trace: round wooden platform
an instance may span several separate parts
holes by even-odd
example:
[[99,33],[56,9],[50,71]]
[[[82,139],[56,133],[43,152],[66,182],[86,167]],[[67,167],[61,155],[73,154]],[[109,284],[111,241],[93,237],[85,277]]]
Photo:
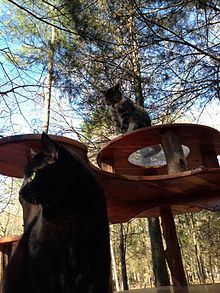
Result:
[[[6,137],[0,139],[0,173],[7,176],[19,178],[23,178],[23,171],[30,157],[31,153],[31,149],[35,151],[40,151],[42,147],[41,140],[41,134],[26,134],[24,135],[18,135]],[[87,161],[87,150],[86,146],[77,141],[64,137],[60,136],[50,135],[51,138],[58,143],[59,143],[65,147],[70,151],[76,153],[85,161]]]
[[[217,155],[220,154],[220,134],[218,130],[203,125],[187,124],[170,124],[166,125],[158,125],[140,129],[118,137],[113,140],[106,145],[99,154],[97,160],[99,166],[104,169],[108,169],[108,170],[118,174],[129,175],[136,175],[167,174],[167,167],[163,165],[150,168],[152,167],[150,165],[146,166],[139,166],[129,162],[129,156],[138,150],[147,147],[161,145],[164,134],[168,131],[172,131],[178,133],[182,145],[186,146],[189,150],[189,154],[187,157],[188,168],[191,169],[197,168],[201,166],[212,167],[219,167],[217,160]],[[214,154],[214,160],[213,157],[213,152]]]

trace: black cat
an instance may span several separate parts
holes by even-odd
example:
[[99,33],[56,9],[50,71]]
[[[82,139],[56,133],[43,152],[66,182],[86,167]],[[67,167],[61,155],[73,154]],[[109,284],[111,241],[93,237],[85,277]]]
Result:
[[109,229],[105,197],[103,192],[92,173],[79,158],[54,142],[43,132],[42,139],[43,151],[34,155],[28,164],[25,170],[24,182],[20,190],[20,196],[29,203],[42,205],[42,210],[39,215],[34,218],[21,239],[15,252],[10,261],[5,276],[3,293],[109,293],[110,260],[109,243]]
[[120,85],[116,83],[116,85],[112,87],[107,90],[102,92],[104,96],[104,100],[106,104],[109,108],[112,118],[115,124],[115,129],[117,134],[122,133],[122,134],[141,128],[151,126],[151,120],[147,112],[142,108],[136,105],[129,99],[123,95],[120,89]]

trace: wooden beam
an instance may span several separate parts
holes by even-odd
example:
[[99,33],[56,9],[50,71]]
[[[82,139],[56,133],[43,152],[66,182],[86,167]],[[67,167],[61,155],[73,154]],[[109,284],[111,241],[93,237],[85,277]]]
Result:
[[185,156],[182,147],[178,131],[176,130],[164,130],[160,132],[161,136],[161,142],[166,160],[168,172],[170,174],[172,174],[188,170],[188,168]]
[[174,219],[171,208],[167,206],[166,210],[160,209],[161,220],[162,218],[163,235],[165,239],[167,247],[165,253],[168,264],[168,265],[170,269],[172,280],[174,286],[186,286],[187,282],[183,266],[182,260],[181,253],[176,232],[176,229]]
[[7,236],[5,237],[0,237],[0,246],[5,245],[7,245],[12,242],[19,241],[20,237],[21,236]]
[[[170,205],[166,207],[160,208],[160,214],[162,221],[162,225],[167,248],[166,249],[166,256],[168,264],[171,274],[172,280],[174,287],[181,286],[187,286],[187,282],[185,274],[182,260],[181,253],[178,241],[174,219]],[[188,170],[187,164],[182,147],[180,138],[179,133],[175,130],[170,129],[166,131],[161,132],[161,139],[162,145],[166,160],[168,172],[169,174],[173,174],[184,171]]]

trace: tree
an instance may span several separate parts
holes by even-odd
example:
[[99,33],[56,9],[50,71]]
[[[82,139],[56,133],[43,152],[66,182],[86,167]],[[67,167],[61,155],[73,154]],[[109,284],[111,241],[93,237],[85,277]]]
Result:
[[[21,209],[19,205],[18,204],[17,194],[19,186],[19,180],[16,180],[12,178],[8,178],[4,176],[1,175],[0,178],[1,187],[0,198],[0,236],[17,235],[19,235],[22,231],[22,218]],[[4,196],[8,194],[8,197]]]
[[152,254],[152,258],[153,270],[155,278],[155,283],[156,287],[167,286],[171,285],[170,284],[169,277],[167,269],[166,264],[165,254],[163,246],[163,242],[161,233],[160,224],[159,218],[151,218],[149,219],[148,220],[148,228],[150,237]]
[[123,290],[127,290],[129,289],[128,286],[127,267],[126,266],[126,241],[123,229],[123,224],[120,224],[120,243],[119,247],[120,251],[121,269],[122,274]]
[[219,64],[218,49],[220,41],[217,32],[219,25],[219,9],[217,5],[217,1],[213,1],[211,7],[204,1],[205,8],[197,8],[198,1],[185,1],[177,3],[174,1],[159,1],[147,6],[145,5],[139,6],[138,2],[133,1],[139,15],[138,19],[142,27],[141,47],[148,52],[148,57],[153,61],[146,67],[153,81],[152,86],[153,90],[152,93],[155,104],[160,103],[161,111],[166,114],[166,112],[161,101],[169,98],[171,112],[180,115],[186,110],[198,103],[200,104],[202,109],[214,98],[219,98],[219,91],[218,87],[219,79],[218,73],[219,69]]
[[[198,107],[201,113],[209,102],[220,97],[219,82],[219,1],[201,1],[197,0],[187,1],[149,1],[135,0],[111,1],[106,0],[92,2],[87,0],[75,1],[64,0],[51,3],[44,1],[35,2],[28,0],[20,2],[10,0],[2,2],[5,10],[0,20],[4,27],[1,31],[2,42],[0,46],[1,62],[1,86],[0,117],[2,135],[24,132],[42,131],[43,116],[41,115],[45,90],[48,85],[45,81],[46,75],[50,76],[49,88],[53,87],[51,104],[46,108],[50,110],[50,132],[74,136],[87,143],[93,160],[101,145],[106,142],[113,133],[109,121],[110,117],[101,101],[100,90],[121,80],[124,93],[132,99],[140,102],[149,111],[154,123],[173,122],[184,116],[188,109]],[[215,243],[220,243],[216,216],[194,216],[194,244],[191,239],[187,229],[187,216],[179,229],[179,236],[188,276],[194,283],[201,274],[194,265],[196,258],[195,242],[200,251],[200,263],[205,269],[203,279],[211,274],[213,281],[215,273],[219,268],[219,260],[218,249]],[[125,237],[127,277],[129,287],[143,287],[152,283],[150,245],[145,223],[138,220],[130,223]],[[83,121],[83,130],[74,126],[73,115]],[[119,239],[115,235],[113,246],[115,252],[119,246]],[[118,272],[120,266],[119,253],[115,253]],[[56,30],[56,39],[50,34]],[[47,119],[45,131],[49,127]],[[39,116],[34,112],[38,108]],[[141,267],[143,278],[139,273]],[[204,245],[201,238],[205,239]]]

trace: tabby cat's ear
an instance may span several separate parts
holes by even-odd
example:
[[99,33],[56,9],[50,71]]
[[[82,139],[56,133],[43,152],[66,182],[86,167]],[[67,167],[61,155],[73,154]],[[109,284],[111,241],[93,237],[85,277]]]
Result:
[[44,131],[41,136],[41,139],[44,153],[48,155],[50,155],[51,159],[53,159],[53,160],[58,158],[58,149],[56,144]]

